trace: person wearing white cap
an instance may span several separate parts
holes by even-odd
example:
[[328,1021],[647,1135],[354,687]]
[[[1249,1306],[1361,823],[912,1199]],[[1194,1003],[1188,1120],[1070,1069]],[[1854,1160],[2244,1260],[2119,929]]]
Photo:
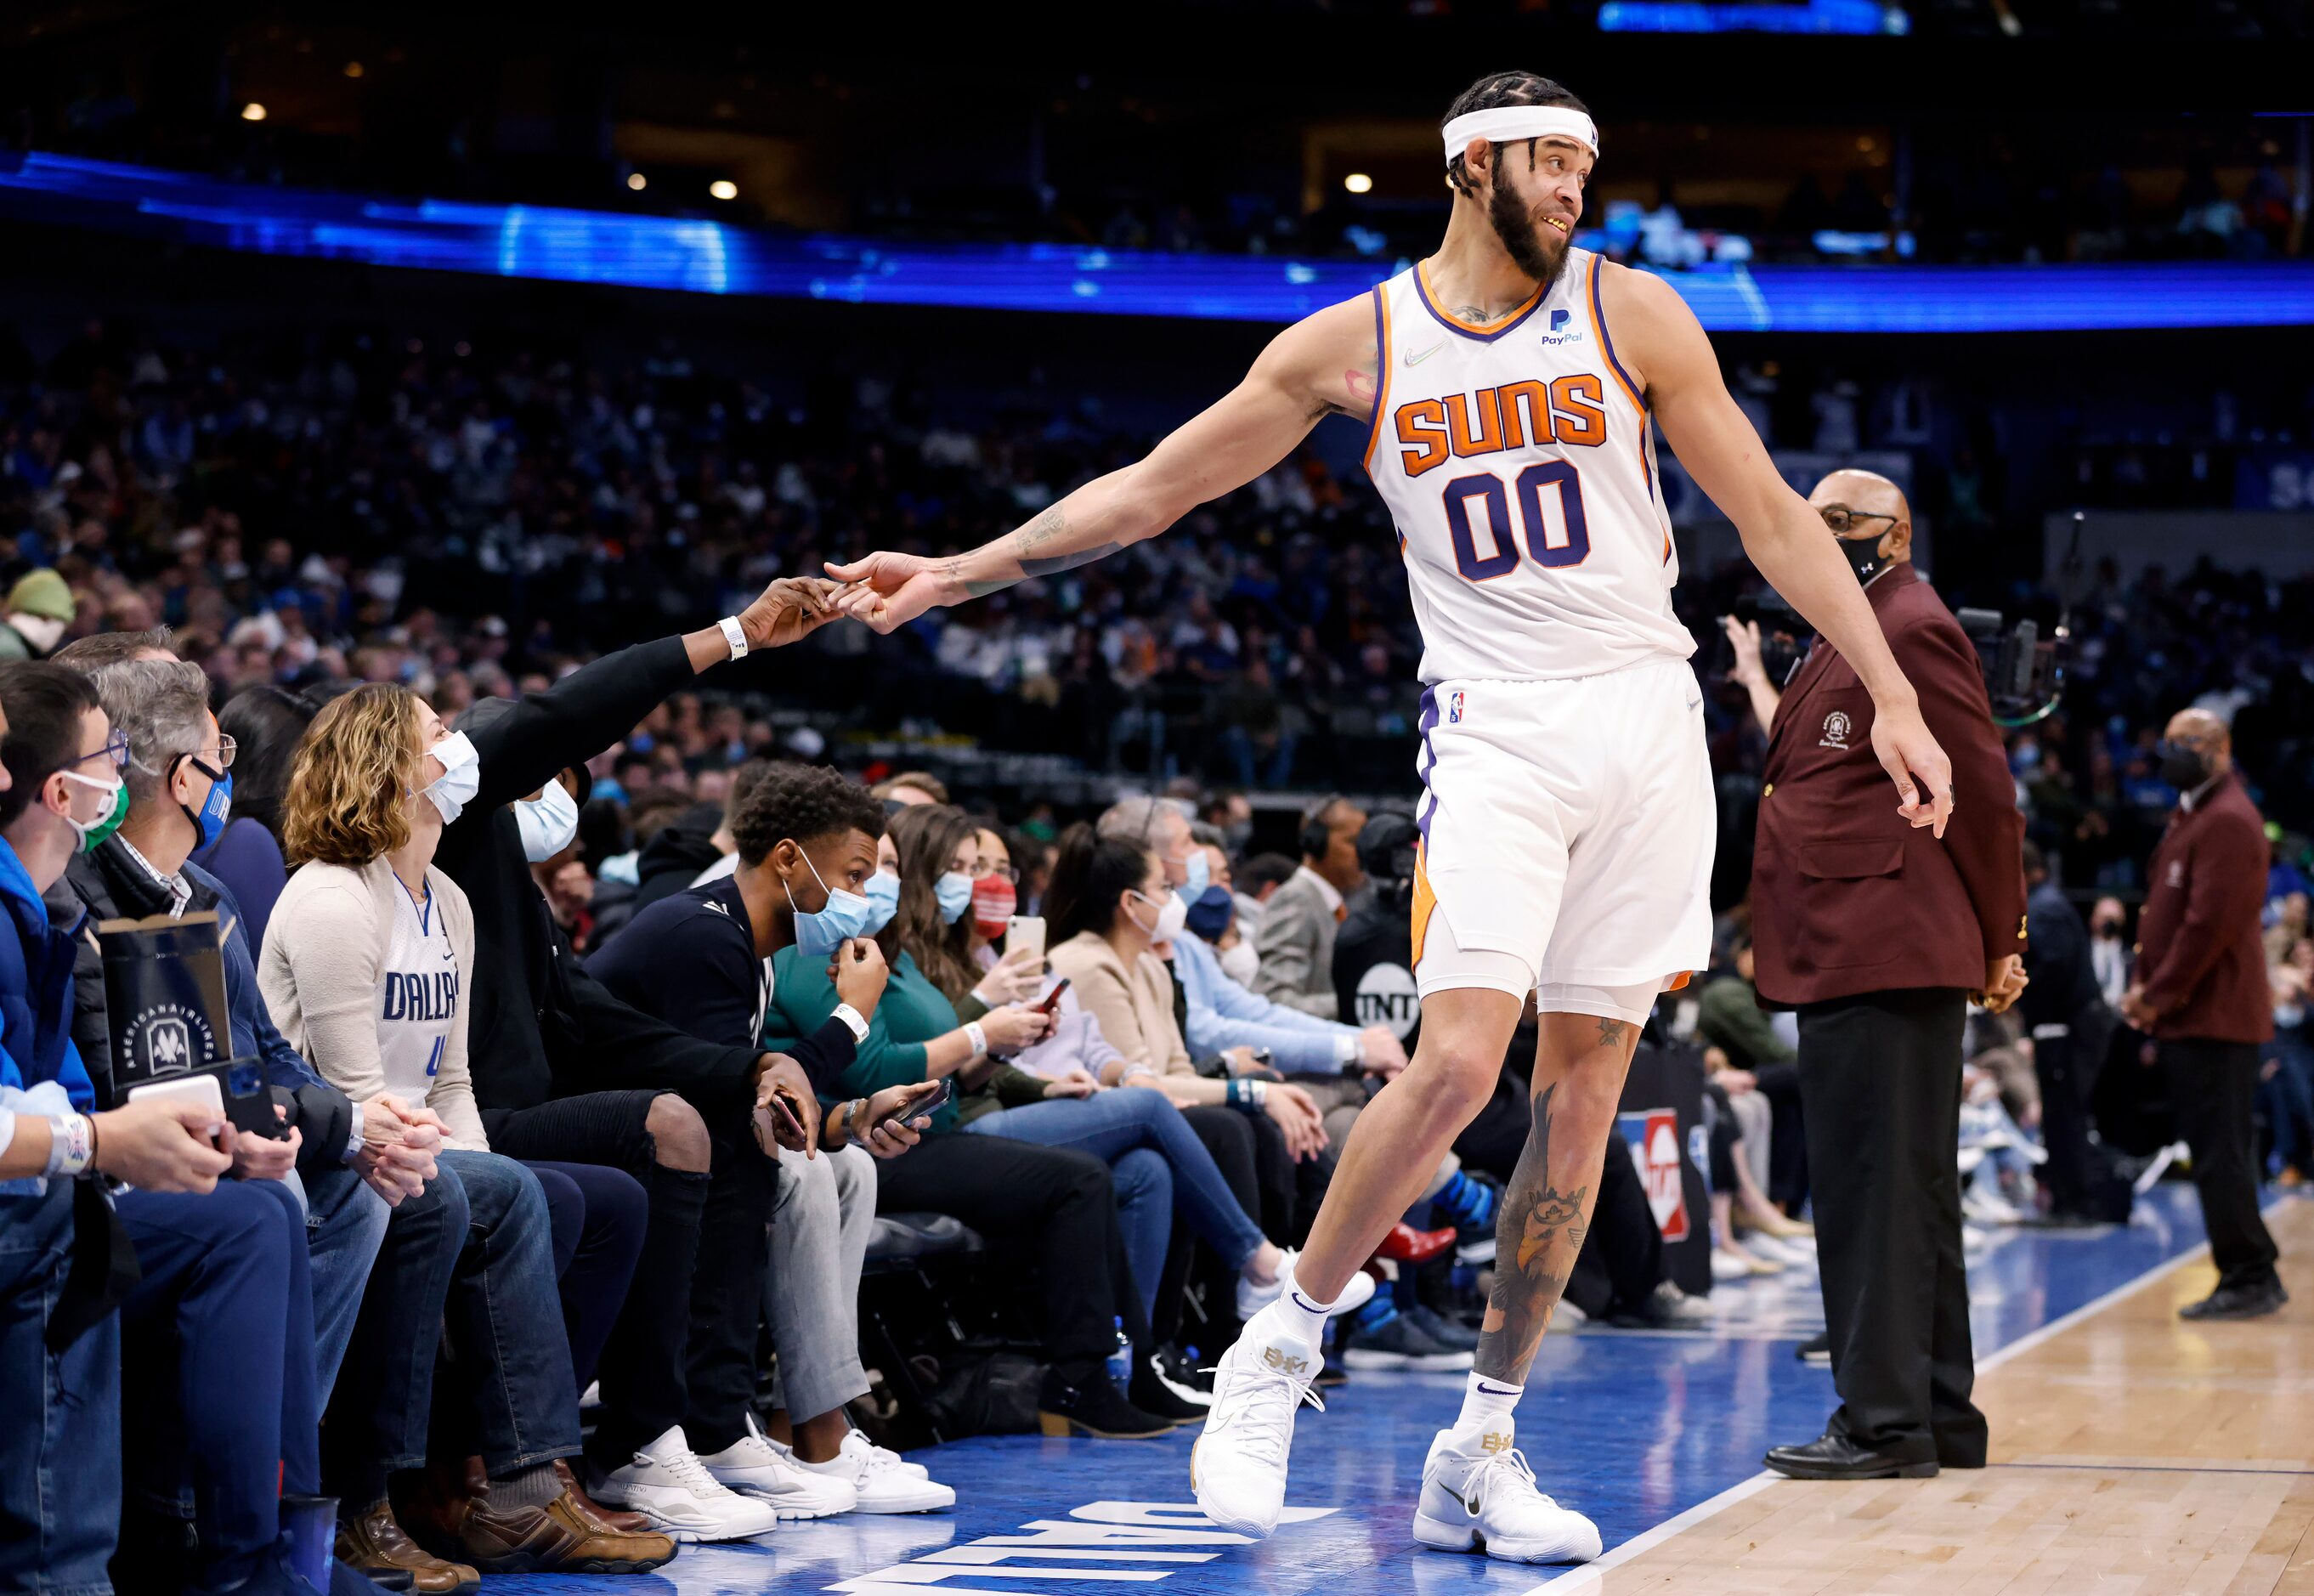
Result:
[[1531,1132],[1499,1212],[1497,1276],[1459,1419],[1431,1448],[1413,1529],[1425,1545],[1531,1562],[1589,1560],[1602,1546],[1592,1522],[1544,1495],[1515,1446],[1512,1414],[1588,1225],[1637,1035],[1660,992],[1708,964],[1714,805],[1691,637],[1671,608],[1677,566],[1655,455],[1655,427],[1736,529],[1760,571],[1856,670],[1858,707],[1910,824],[1944,831],[1952,773],[1833,535],[1781,476],[1724,384],[1712,348],[1680,294],[1665,279],[1608,262],[1574,242],[1602,139],[1583,102],[1547,77],[1511,71],[1482,77],[1455,100],[1440,128],[1450,214],[1439,249],[1363,295],[1314,313],[1275,338],[1238,387],[1137,462],[1088,481],[995,542],[947,559],[880,551],[826,569],[846,586],[835,606],[886,633],[923,613],[1073,569],[1149,538],[1288,458],[1323,417],[1344,414],[1366,428],[1365,465],[1394,521],[1426,648],[1412,939],[1423,1027],[1414,1059],[1359,1115],[1286,1293],[1255,1317],[1223,1361],[1190,1475],[1199,1505],[1221,1529],[1266,1536],[1281,1518],[1294,1416],[1319,1371],[1321,1327],[1350,1280],[1489,1096],[1530,992],[1540,1012]]

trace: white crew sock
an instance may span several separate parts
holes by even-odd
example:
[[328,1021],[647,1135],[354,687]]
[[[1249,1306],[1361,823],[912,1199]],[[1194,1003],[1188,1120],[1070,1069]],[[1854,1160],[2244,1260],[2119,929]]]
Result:
[[1467,1377],[1464,1401],[1453,1432],[1459,1435],[1480,1433],[1511,1435],[1514,1430],[1514,1411],[1524,1389],[1473,1371]]
[[1326,1322],[1335,1305],[1318,1303],[1289,1274],[1280,1296],[1262,1311],[1261,1317],[1268,1316],[1270,1327],[1314,1349],[1321,1345]]

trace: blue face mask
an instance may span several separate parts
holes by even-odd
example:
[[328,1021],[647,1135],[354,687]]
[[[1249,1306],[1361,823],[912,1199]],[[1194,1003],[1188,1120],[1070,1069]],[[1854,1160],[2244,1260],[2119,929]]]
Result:
[[865,895],[870,906],[866,921],[859,934],[864,937],[876,937],[889,922],[896,913],[901,882],[896,875],[888,871],[880,871],[865,884]]
[[1186,860],[1187,880],[1179,891],[1185,900],[1193,904],[1200,898],[1211,883],[1211,869],[1209,859],[1202,846],[1193,846]]
[[952,924],[958,921],[971,903],[975,879],[967,873],[951,871],[943,874],[935,885],[936,902],[944,923]]
[[230,816],[232,791],[231,772],[212,772],[205,763],[197,758],[189,757],[187,762],[205,774],[214,776],[210,789],[199,812],[181,803],[180,807],[195,824],[199,833],[199,849],[212,846],[222,833]]
[[827,888],[806,854],[805,863],[827,896],[826,905],[821,911],[805,912],[795,905],[791,890],[788,893],[794,921],[796,948],[804,958],[815,960],[829,957],[848,939],[863,935],[870,907],[870,899],[848,891]]

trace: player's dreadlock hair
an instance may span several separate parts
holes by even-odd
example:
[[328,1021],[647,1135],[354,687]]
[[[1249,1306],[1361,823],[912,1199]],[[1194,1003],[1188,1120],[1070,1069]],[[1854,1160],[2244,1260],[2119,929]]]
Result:
[[[1588,114],[1588,108],[1577,96],[1552,80],[1527,72],[1503,72],[1482,77],[1457,97],[1441,121],[1441,130],[1457,118],[1471,112],[1513,106],[1546,106],[1565,107]],[[1457,154],[1447,165],[1449,182],[1456,192],[1469,198],[1474,193],[1462,154]],[[1536,139],[1525,139],[1531,171],[1536,161]]]

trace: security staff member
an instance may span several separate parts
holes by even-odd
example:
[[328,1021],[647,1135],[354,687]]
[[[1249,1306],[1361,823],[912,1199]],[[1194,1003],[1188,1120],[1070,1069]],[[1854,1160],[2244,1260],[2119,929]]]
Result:
[[2269,860],[2262,819],[2232,766],[2229,728],[2207,710],[2186,710],[2173,717],[2167,728],[2161,775],[2182,794],[2149,868],[2134,980],[2121,1001],[2123,1014],[2154,1039],[2173,1107],[2192,1151],[2193,1171],[2220,1280],[2211,1296],[2179,1310],[2188,1319],[2248,1318],[2274,1312],[2287,1299],[2274,1269],[2278,1252],[2259,1212],[2252,1112],[2262,1044],[2272,1036],[2272,1008],[2259,931]]
[[1770,1450],[1767,1466],[1794,1477],[1838,1479],[1933,1476],[1940,1466],[1982,1468],[1988,1446],[1985,1419],[1972,1404],[1973,1362],[1962,1248],[1956,1151],[1965,1008],[1974,993],[1997,1012],[2022,991],[2026,903],[2020,857],[2023,826],[1974,645],[1910,559],[1910,509],[1896,485],[1869,472],[1838,471],[1810,496],[1856,570],[1930,731],[1953,760],[1955,811],[1943,836],[1911,828],[1886,801],[1886,777],[1871,745],[1873,701],[1845,659],[1819,641],[1774,708],[1752,877],[1756,983],[1764,1002],[1799,1010],[1798,1065],[1832,1366],[1841,1404],[1818,1441]]

